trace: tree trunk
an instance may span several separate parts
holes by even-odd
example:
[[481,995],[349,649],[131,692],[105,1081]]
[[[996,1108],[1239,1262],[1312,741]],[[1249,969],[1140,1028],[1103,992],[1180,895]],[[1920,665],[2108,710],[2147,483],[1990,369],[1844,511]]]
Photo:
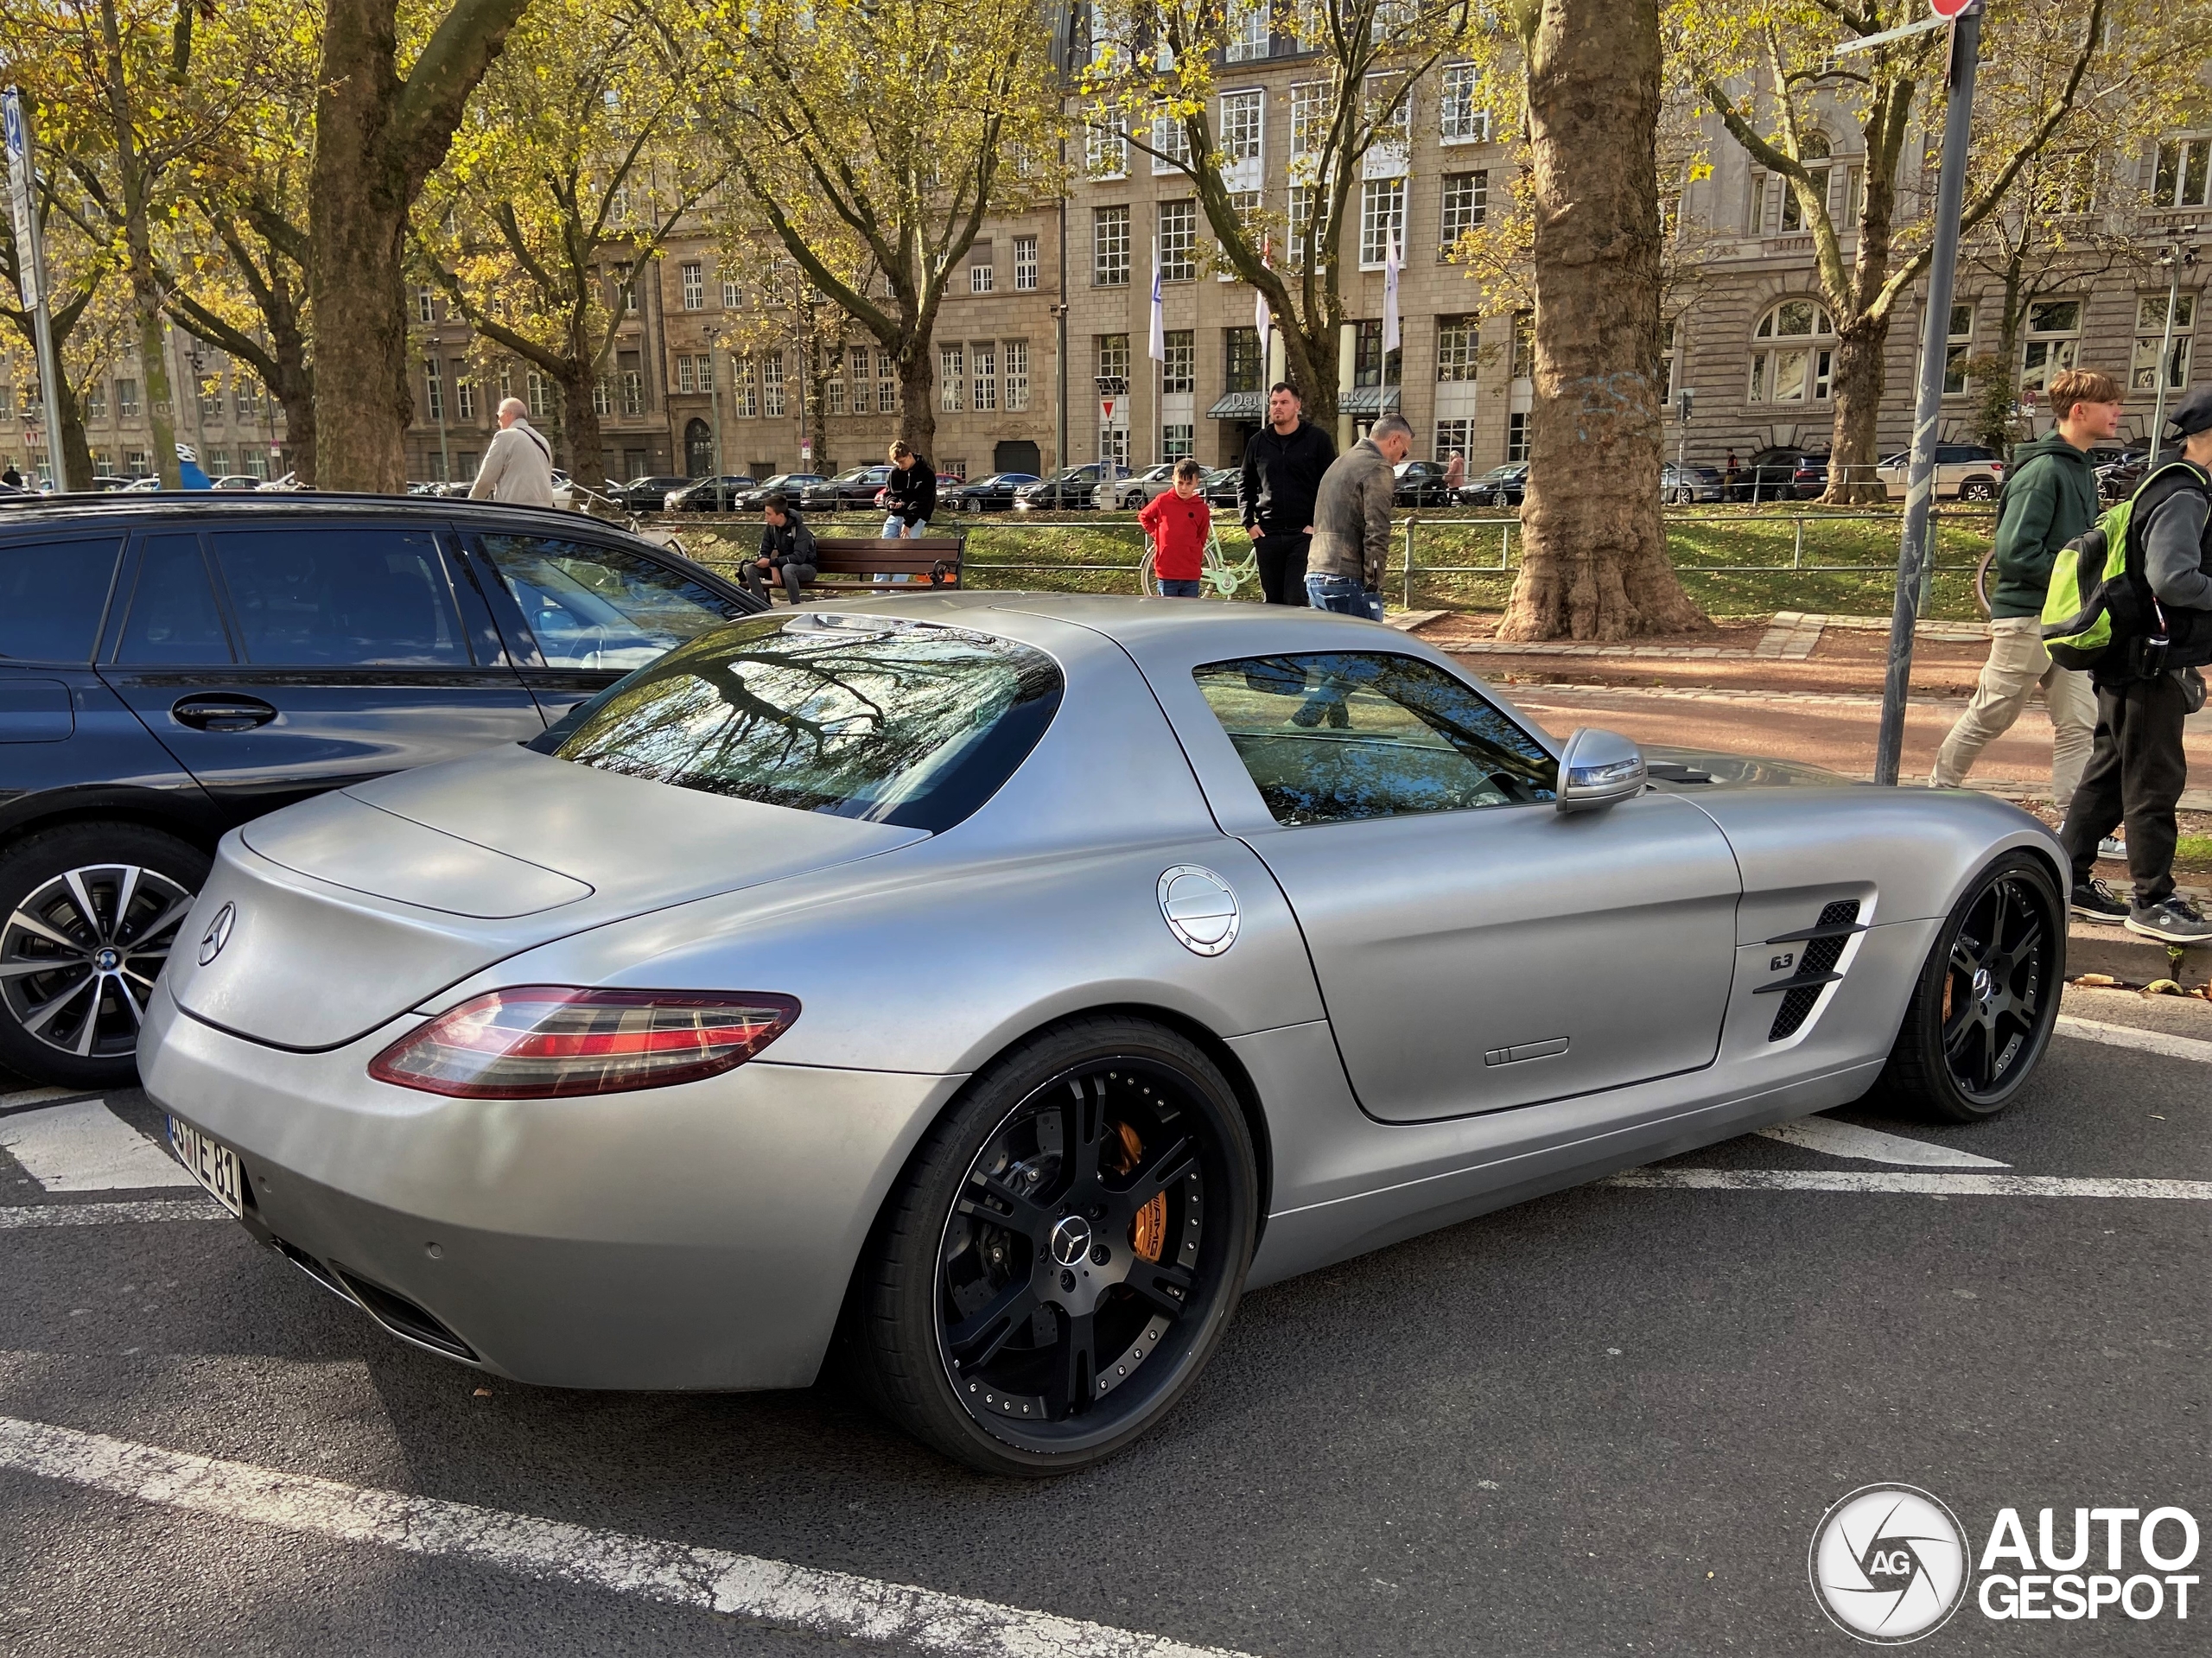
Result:
[[1663,389],[1653,378],[1660,355],[1660,240],[1655,144],[1660,99],[1660,45],[1656,0],[1545,0],[1529,45],[1528,97],[1535,167],[1535,381],[1523,565],[1498,632],[1500,638],[1605,640],[1709,627],[1669,563],[1660,512]]
[[113,132],[124,244],[153,447],[156,473],[168,489],[181,486],[181,467],[175,448],[175,404],[168,369],[163,311],[152,257],[147,194],[151,181],[136,142],[135,106],[124,70],[119,25],[113,0],[102,0],[101,15],[108,112]]
[[[60,486],[71,491],[90,491],[93,486],[94,467],[79,397],[64,372],[50,414],[59,422],[62,442],[65,478]],[[57,340],[57,355],[60,346]]]
[[899,435],[917,454],[934,461],[936,376],[931,357],[931,341],[910,334],[904,346],[897,349],[896,359],[901,403]]
[[1840,322],[1832,383],[1834,401],[1828,484],[1822,500],[1830,503],[1885,501],[1888,492],[1873,470],[1879,461],[1878,422],[1885,386],[1885,353],[1890,316],[1886,313]]
[[584,366],[572,364],[567,372],[556,377],[564,413],[562,425],[566,444],[556,443],[556,454],[565,451],[565,468],[573,479],[594,489],[607,475],[598,414],[592,400],[594,376]]
[[291,450],[291,468],[296,481],[313,487],[318,485],[318,439],[313,378],[302,375],[295,379],[289,377],[284,388],[268,388],[283,412],[285,429],[284,445]]
[[[1315,337],[1295,328],[1284,328],[1280,318],[1274,325],[1284,339],[1286,376],[1300,391],[1303,418],[1335,441],[1338,409],[1338,379],[1341,325],[1325,325]],[[1262,341],[1262,374],[1263,398],[1266,389],[1266,342]]]

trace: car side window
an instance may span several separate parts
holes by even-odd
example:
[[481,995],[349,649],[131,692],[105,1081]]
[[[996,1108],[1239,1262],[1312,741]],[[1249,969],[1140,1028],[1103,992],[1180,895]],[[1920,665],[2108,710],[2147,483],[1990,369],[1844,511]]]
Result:
[[174,533],[149,536],[142,542],[137,585],[114,658],[119,665],[189,666],[232,664],[234,660],[197,534]]
[[1430,663],[1390,653],[1334,652],[1251,658],[1207,664],[1193,670],[1198,687],[1225,730],[1274,820],[1285,827],[1550,801],[1556,786],[1556,763],[1542,746],[1471,688]]
[[240,629],[245,660],[257,665],[315,668],[346,666],[467,667],[472,662],[434,535],[425,529],[317,528],[219,531],[209,537]]
[[514,597],[548,667],[625,670],[644,665],[707,629],[749,613],[746,608],[655,561],[622,549],[535,536],[485,534],[479,538],[483,551]]
[[40,541],[0,545],[0,658],[56,663],[91,662],[121,546],[120,537],[59,541]]

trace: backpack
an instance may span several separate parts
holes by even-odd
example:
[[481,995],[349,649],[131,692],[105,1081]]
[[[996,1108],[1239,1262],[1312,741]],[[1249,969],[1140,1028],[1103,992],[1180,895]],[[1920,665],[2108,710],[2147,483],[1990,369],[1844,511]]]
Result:
[[2065,544],[2056,556],[2040,620],[2044,645],[2053,662],[2065,670],[2086,670],[2103,660],[2114,644],[2165,633],[2164,616],[2139,569],[2133,533],[2138,507],[2157,486],[2160,502],[2176,487],[2203,487],[2199,474],[2177,457],[2154,467],[2131,496],[2106,511],[2088,531]]

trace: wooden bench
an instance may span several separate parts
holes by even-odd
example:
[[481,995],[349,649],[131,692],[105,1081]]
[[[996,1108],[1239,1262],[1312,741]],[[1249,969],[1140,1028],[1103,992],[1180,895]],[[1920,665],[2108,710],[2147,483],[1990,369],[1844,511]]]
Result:
[[[961,583],[965,533],[957,536],[899,539],[816,537],[817,578],[807,585],[807,592],[887,594],[958,587]],[[907,581],[879,584],[873,579],[879,575],[907,576]]]

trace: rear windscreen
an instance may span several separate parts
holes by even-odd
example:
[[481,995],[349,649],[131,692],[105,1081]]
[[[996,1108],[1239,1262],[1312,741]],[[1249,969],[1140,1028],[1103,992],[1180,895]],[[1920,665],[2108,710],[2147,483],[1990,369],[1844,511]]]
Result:
[[806,613],[742,622],[701,635],[577,708],[528,746],[593,768],[775,805],[936,832],[961,821],[992,796],[1033,748],[1060,702],[1063,677],[1052,658],[1030,647],[968,630],[878,618]]

